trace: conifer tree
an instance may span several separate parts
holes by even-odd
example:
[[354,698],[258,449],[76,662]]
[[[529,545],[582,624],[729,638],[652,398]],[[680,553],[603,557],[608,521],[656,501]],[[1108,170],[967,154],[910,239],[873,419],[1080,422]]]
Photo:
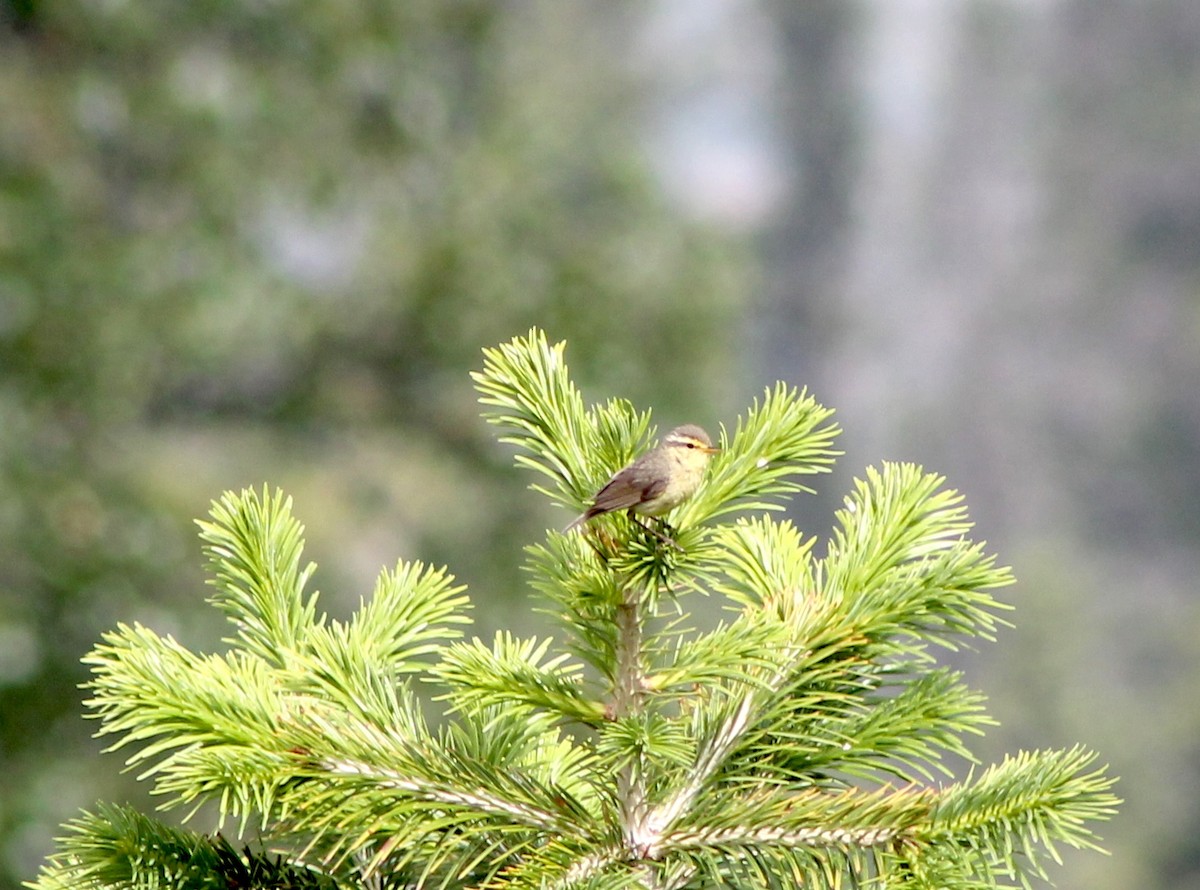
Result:
[[[981,695],[936,660],[936,651],[994,637],[1005,607],[991,595],[1011,574],[971,538],[963,500],[937,476],[905,463],[869,468],[847,497],[823,553],[790,522],[770,515],[834,459],[832,413],[808,394],[781,384],[767,390],[721,438],[701,491],[669,516],[676,549],[620,514],[601,516],[569,535],[553,531],[526,552],[529,577],[560,630],[553,638],[465,639],[469,599],[445,570],[407,561],[381,574],[373,593],[347,622],[319,613],[290,499],[267,489],[225,494],[199,526],[215,589],[210,600],[232,624],[228,652],[204,655],[142,625],[119,625],[88,657],[91,714],[168,806],[194,812],[213,802],[224,830],[209,834],[107,804],[72,821],[33,888],[608,888],[788,887],[983,888],[1040,877],[1061,846],[1097,849],[1091,824],[1114,813],[1113,781],[1085,748],[1020,752],[956,780],[946,761],[972,760],[966,740],[990,724]],[[474,375],[488,421],[498,426],[543,495],[577,513],[604,480],[647,446],[654,434],[650,414],[618,399],[588,409],[568,376],[563,349],[536,331],[486,352],[483,370]],[[702,593],[725,604],[725,618],[709,629],[691,626],[688,603]],[[420,697],[430,691],[444,709],[430,722]]]

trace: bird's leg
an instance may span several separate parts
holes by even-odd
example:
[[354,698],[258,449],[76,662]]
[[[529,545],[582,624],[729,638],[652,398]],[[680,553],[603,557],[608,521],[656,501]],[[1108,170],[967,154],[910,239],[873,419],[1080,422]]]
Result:
[[[684,552],[682,547],[672,538],[660,531],[642,522],[631,509],[627,513],[628,518],[645,531],[656,537],[663,543],[681,552]],[[668,529],[671,527],[660,520],[661,524]]]

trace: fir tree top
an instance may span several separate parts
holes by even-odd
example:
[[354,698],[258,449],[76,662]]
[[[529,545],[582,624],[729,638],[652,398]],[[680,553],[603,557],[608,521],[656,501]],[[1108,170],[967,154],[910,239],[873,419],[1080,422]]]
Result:
[[[314,566],[302,562],[303,533],[287,497],[267,490],[225,494],[199,526],[215,584],[212,600],[234,627],[227,653],[202,656],[142,625],[118,626],[89,656],[92,715],[170,808],[216,803],[221,822],[255,841],[238,849],[223,837],[179,828],[122,807],[102,806],[74,821],[34,888],[421,887],[558,888],[843,887],[978,888],[1041,875],[1060,845],[1097,848],[1091,824],[1114,813],[1113,781],[1085,748],[1023,752],[955,781],[946,755],[973,760],[965,741],[989,724],[982,697],[936,660],[936,650],[994,636],[1005,607],[991,595],[1012,578],[970,533],[963,500],[938,477],[909,464],[882,464],[853,485],[822,557],[793,524],[770,516],[834,459],[832,413],[805,393],[779,383],[720,434],[720,449],[698,494],[670,515],[676,549],[616,513],[527,548],[529,577],[562,631],[554,639],[461,639],[469,601],[445,570],[404,562],[382,573],[372,595],[348,622],[327,620],[306,588]],[[537,472],[534,489],[577,514],[600,484],[654,438],[650,415],[619,399],[589,409],[568,376],[563,349],[536,331],[486,352],[483,370],[473,376],[488,418],[517,449],[517,464]],[[686,622],[689,596],[719,597],[728,616],[714,629],[694,630]],[[418,693],[435,689],[445,718],[429,726]]]

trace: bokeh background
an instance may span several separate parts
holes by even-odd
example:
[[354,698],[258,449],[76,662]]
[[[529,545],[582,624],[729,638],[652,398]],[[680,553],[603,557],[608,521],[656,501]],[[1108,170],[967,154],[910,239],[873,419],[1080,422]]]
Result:
[[775,378],[806,386],[840,413],[846,457],[794,514],[808,532],[823,535],[852,476],[881,459],[916,460],[965,492],[980,534],[1016,571],[1014,630],[961,662],[1003,724],[975,746],[985,761],[1017,748],[1088,743],[1111,762],[1127,804],[1103,832],[1113,856],[1070,856],[1054,876],[1060,888],[1200,888],[1200,304],[1200,5],[1188,0],[657,0],[646,2],[380,0],[290,2],[0,0],[0,889],[32,877],[61,822],[98,799],[148,801],[83,719],[80,657],[116,622],[142,621],[199,649],[219,648],[223,627],[208,607],[193,522],[223,490],[267,482],[294,495],[326,609],[344,615],[398,557],[445,563],[472,589],[481,636],[502,625],[533,626],[519,548],[566,519],[540,501],[479,418],[468,376],[482,349],[539,325],[569,343],[568,360],[586,395],[654,406],[659,423],[727,424]]

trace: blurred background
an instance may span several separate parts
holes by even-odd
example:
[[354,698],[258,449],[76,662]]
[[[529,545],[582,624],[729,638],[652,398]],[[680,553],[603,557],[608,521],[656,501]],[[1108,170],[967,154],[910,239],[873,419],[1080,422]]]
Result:
[[807,532],[824,536],[852,477],[880,459],[919,461],[965,493],[980,535],[1016,572],[1014,629],[961,663],[1003,724],[975,745],[985,762],[1020,747],[1092,745],[1122,778],[1123,813],[1102,830],[1113,856],[1067,856],[1056,885],[1099,890],[1200,887],[1200,280],[1200,5],[1186,0],[658,0],[640,3],[328,0],[307,3],[0,0],[0,776],[0,889],[33,876],[61,822],[98,799],[146,801],[145,793],[89,735],[79,659],[117,622],[142,621],[199,649],[219,648],[223,626],[203,601],[206,590],[193,522],[223,490],[266,482],[294,496],[326,610],[348,615],[382,567],[402,558],[445,563],[471,588],[480,636],[502,625],[532,626],[520,547],[567,519],[542,502],[479,417],[467,372],[482,365],[479,351],[538,325],[569,343],[568,362],[589,399],[624,396],[655,409],[659,425],[729,423],[775,378],[806,386],[839,413],[846,457],[794,514]]

